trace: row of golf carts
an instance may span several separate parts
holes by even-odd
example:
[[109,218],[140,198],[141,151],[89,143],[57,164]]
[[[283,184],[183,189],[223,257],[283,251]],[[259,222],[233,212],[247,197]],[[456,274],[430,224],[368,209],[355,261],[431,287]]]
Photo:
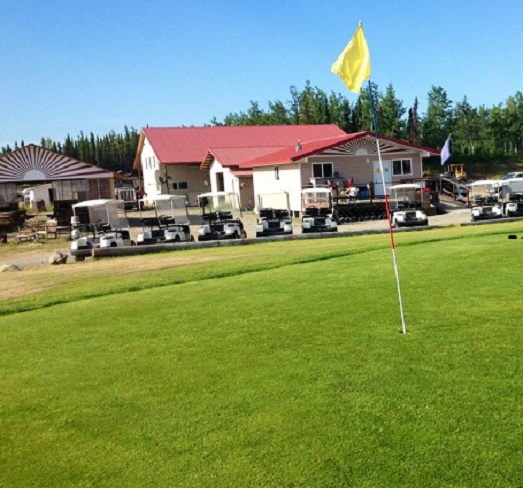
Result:
[[[92,248],[120,247],[134,245],[152,245],[195,241],[190,231],[190,221],[184,196],[173,195],[159,195],[153,198],[151,209],[140,209],[140,220],[143,230],[137,237],[136,241],[131,240],[130,227],[123,200],[92,200],[78,203],[73,206],[71,241],[71,254],[77,262],[92,254]],[[242,218],[238,195],[233,193],[219,192],[199,195],[198,200],[202,222],[198,232],[198,242],[228,239],[238,239],[247,237]],[[293,234],[293,228],[288,193],[281,193],[259,195],[259,216],[256,228],[256,237],[262,237]],[[302,223],[302,232],[337,232],[337,223],[332,214],[332,197],[329,189],[325,188],[303,190],[304,209]]]
[[471,208],[472,221],[491,219],[506,217],[516,217],[523,216],[523,178],[512,178],[514,179],[490,180],[479,180],[468,185]]
[[[505,217],[518,217],[523,216],[523,177],[507,178],[499,180],[479,180],[462,186],[467,190],[467,201],[470,202],[472,222]],[[393,226],[414,225],[428,225],[428,220],[422,209],[426,204],[431,195],[418,185],[414,184],[398,185],[390,187],[390,200],[391,218]]]
[[[195,241],[190,231],[190,221],[184,196],[160,195],[152,199],[152,208],[140,210],[140,219],[143,230],[137,237],[136,241],[131,240],[129,223],[125,214],[125,206],[121,200],[92,200],[73,205],[71,254],[78,261],[90,255],[93,248],[116,247],[134,245],[149,245]],[[233,193],[219,192],[202,194],[197,198],[202,221],[198,231],[198,241],[205,241],[247,238],[242,218],[238,195]],[[523,215],[523,179],[516,181],[508,180],[497,186],[490,182],[477,182],[469,187],[473,204],[472,211],[473,220],[504,215]],[[389,187],[390,217],[392,227],[427,226],[428,220],[425,210],[430,204],[430,194],[421,184],[402,184]],[[302,208],[301,227],[302,233],[337,232],[338,226],[333,207],[332,189],[317,187],[302,190]],[[293,234],[293,227],[288,192],[261,195],[257,198],[259,215],[256,227],[256,237],[264,237]],[[502,207],[497,203],[500,198],[505,202]]]

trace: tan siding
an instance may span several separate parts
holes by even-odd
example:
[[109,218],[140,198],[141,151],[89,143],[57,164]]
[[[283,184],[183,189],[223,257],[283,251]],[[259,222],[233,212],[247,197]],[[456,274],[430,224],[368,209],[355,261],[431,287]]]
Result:
[[[373,180],[373,162],[378,160],[377,154],[367,156],[326,156],[310,157],[307,163],[302,163],[302,185],[307,186],[312,175],[312,163],[333,163],[333,172],[338,172],[341,179],[346,180],[352,178],[355,186],[366,186],[368,182]],[[406,153],[398,155],[382,155],[382,161],[390,161],[398,159],[411,159],[413,167],[413,176],[393,176],[393,183],[400,183],[400,181],[407,179],[417,179],[422,178],[422,159],[420,155],[416,153]]]
[[373,166],[372,164],[373,156],[324,156],[320,157],[310,157],[307,163],[302,164],[302,185],[309,185],[309,180],[312,176],[312,163],[333,163],[333,173],[338,171],[340,179],[347,180],[352,178],[355,186],[363,186],[373,179]]
[[[187,199],[189,205],[193,206],[197,204],[196,199],[199,194],[210,191],[210,187],[205,185],[205,181],[209,182],[209,170],[201,170],[199,165],[161,165],[161,176],[164,177],[166,173],[169,178],[169,193],[172,194],[184,195]],[[188,185],[188,190],[172,190],[172,182],[179,182],[181,181],[186,181]],[[162,192],[165,193],[165,186],[164,184]]]

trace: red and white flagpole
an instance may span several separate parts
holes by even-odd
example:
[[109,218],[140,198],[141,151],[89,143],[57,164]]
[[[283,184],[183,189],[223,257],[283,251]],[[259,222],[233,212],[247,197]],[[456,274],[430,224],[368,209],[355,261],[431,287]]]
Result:
[[403,334],[407,333],[403,307],[400,279],[395,249],[394,235],[390,210],[390,205],[387,190],[380,147],[378,127],[371,82],[370,77],[368,81],[369,85],[369,92],[371,107],[371,114],[376,136],[377,151],[384,195],[386,212],[386,216],[388,221],[390,239],[393,261],[395,275],[397,287],[399,303],[402,328],[402,332]]

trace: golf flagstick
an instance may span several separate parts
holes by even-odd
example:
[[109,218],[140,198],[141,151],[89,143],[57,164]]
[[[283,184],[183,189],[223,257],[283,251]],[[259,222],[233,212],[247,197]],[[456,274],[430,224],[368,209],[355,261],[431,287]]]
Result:
[[400,281],[396,257],[389,201],[387,191],[380,148],[379,134],[371,82],[370,77],[370,54],[363,30],[362,22],[360,21],[357,30],[345,48],[331,67],[331,71],[342,79],[349,90],[355,93],[361,93],[361,87],[364,80],[368,78],[369,88],[369,93],[371,105],[371,116],[375,131],[376,137],[377,151],[379,162],[379,168],[381,175],[385,201],[386,213],[388,221],[394,268],[396,278],[398,293],[402,326],[402,332],[405,334],[407,332],[405,323],[402,300]]
[[371,107],[371,114],[376,136],[377,152],[378,156],[379,166],[384,194],[386,212],[386,216],[388,221],[390,238],[394,269],[397,287],[399,303],[403,335],[407,332],[404,314],[400,281],[395,249],[394,236],[390,211],[390,206],[387,191],[380,148],[379,135],[374,99],[370,77],[368,78],[369,92]]

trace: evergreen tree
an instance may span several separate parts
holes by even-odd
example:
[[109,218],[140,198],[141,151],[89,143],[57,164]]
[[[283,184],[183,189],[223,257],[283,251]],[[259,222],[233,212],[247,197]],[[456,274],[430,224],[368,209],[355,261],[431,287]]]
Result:
[[269,125],[287,125],[290,123],[289,118],[289,114],[288,116],[287,110],[284,105],[280,100],[275,102],[269,102],[269,108],[267,120]]
[[465,96],[461,102],[456,104],[454,111],[453,124],[454,126],[452,131],[453,135],[453,149],[457,151],[457,153],[464,155],[474,155],[476,151],[476,146],[478,138],[479,126],[479,119],[477,111],[468,102]]
[[406,129],[408,141],[414,144],[419,144],[420,140],[420,120],[418,114],[418,100],[416,96],[413,107],[409,109],[408,116],[407,127]]
[[428,103],[427,112],[422,123],[422,137],[423,145],[430,147],[437,148],[442,147],[449,134],[451,133],[452,125],[452,102],[448,99],[446,91],[440,87],[433,86],[428,95]]
[[330,123],[335,124],[347,133],[353,132],[352,129],[351,115],[352,113],[350,105],[347,99],[339,94],[331,91],[328,101],[330,116]]
[[401,100],[397,100],[392,84],[388,84],[385,94],[381,97],[380,102],[381,124],[379,128],[379,132],[387,136],[401,139],[405,139],[405,128],[406,126],[404,116],[406,111]]

